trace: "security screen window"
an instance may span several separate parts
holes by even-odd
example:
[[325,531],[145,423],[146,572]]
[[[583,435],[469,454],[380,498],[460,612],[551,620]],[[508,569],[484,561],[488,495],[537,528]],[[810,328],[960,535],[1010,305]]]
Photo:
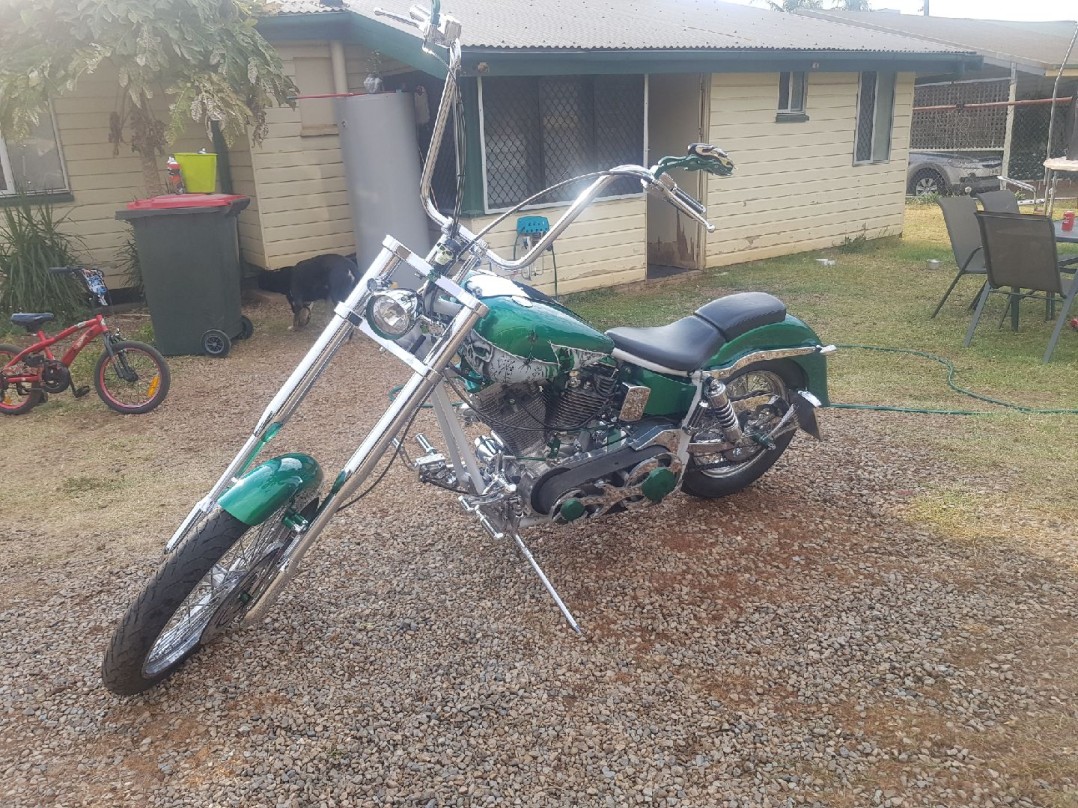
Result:
[[854,164],[863,164],[889,161],[892,131],[895,90],[895,74],[888,72],[867,71],[860,74],[860,79]]
[[[505,209],[551,185],[578,175],[626,163],[640,164],[643,160],[644,110],[644,76],[601,75],[597,76],[501,77],[481,79],[482,115],[483,113],[487,209]],[[623,178],[607,187],[606,197],[641,193],[640,182]],[[537,200],[538,204],[569,200],[581,190],[574,183]]]

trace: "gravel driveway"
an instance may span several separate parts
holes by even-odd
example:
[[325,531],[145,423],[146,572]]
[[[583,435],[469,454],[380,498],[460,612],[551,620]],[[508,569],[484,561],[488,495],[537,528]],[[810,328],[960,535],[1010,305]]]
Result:
[[[1078,604],[1075,568],[1015,546],[956,544],[904,518],[904,503],[922,484],[955,476],[953,468],[906,446],[933,421],[913,416],[828,412],[821,418],[826,443],[798,437],[786,458],[750,491],[711,504],[678,496],[649,511],[533,534],[533,551],[586,629],[583,639],[573,635],[511,544],[493,542],[442,492],[422,487],[396,466],[376,493],[337,520],[266,623],[223,640],[150,695],[122,701],[102,689],[97,670],[110,628],[157,562],[160,546],[193,499],[185,485],[206,488],[313,335],[269,330],[222,361],[190,359],[174,361],[174,393],[162,410],[140,421],[104,414],[87,399],[58,419],[76,447],[88,430],[97,442],[137,430],[150,455],[129,455],[127,470],[154,485],[172,473],[175,495],[144,494],[148,517],[122,531],[101,535],[92,505],[68,501],[68,551],[55,560],[31,561],[34,543],[56,542],[47,525],[6,527],[0,550],[15,561],[0,573],[0,800],[5,805],[530,805],[855,806],[1078,805],[1076,710]],[[401,374],[359,339],[347,348],[335,383],[308,406],[296,432],[325,456],[327,468],[379,413],[389,384]],[[1,426],[37,446],[37,463],[49,465],[71,450],[32,422],[45,409]],[[206,465],[195,474],[174,470],[197,457]]]

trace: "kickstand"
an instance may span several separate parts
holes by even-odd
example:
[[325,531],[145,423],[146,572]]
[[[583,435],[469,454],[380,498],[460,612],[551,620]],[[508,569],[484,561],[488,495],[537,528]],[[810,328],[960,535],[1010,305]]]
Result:
[[577,622],[543,571],[540,567],[516,530],[512,530],[511,535],[521,552],[529,563],[573,630],[578,634],[583,633]]

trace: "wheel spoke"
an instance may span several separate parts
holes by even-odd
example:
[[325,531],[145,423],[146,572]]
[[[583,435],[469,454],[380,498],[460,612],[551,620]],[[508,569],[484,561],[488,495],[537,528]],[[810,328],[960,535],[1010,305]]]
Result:
[[[176,663],[209,633],[210,638],[243,615],[253,602],[251,598],[241,598],[244,591],[259,591],[267,576],[275,573],[272,561],[290,539],[290,531],[282,522],[288,507],[282,507],[261,525],[245,532],[218,560],[205,574],[178,609],[155,641],[143,665],[144,676],[153,677]],[[238,598],[238,606],[229,602],[234,596]],[[248,582],[254,572],[255,579]]]

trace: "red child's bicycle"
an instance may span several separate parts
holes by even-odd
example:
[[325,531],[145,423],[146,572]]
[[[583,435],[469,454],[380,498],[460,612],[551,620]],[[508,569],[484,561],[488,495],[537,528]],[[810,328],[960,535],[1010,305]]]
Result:
[[[74,388],[70,368],[77,355],[97,336],[102,336],[105,348],[96,365],[93,381],[97,393],[107,406],[120,413],[129,414],[145,413],[157,407],[167,395],[170,383],[169,369],[162,355],[151,346],[141,342],[124,340],[117,329],[111,333],[102,313],[76,324],[51,337],[42,330],[42,325],[55,319],[53,313],[16,313],[11,316],[10,321],[38,338],[36,343],[24,349],[12,345],[0,344],[0,414],[21,414],[47,399],[48,394],[62,393],[70,387],[77,398],[89,393],[89,387]],[[108,305],[108,292],[100,270],[81,267],[63,267],[48,270],[55,274],[71,274],[84,284],[95,304]],[[55,344],[82,331],[59,360],[50,350]]]

